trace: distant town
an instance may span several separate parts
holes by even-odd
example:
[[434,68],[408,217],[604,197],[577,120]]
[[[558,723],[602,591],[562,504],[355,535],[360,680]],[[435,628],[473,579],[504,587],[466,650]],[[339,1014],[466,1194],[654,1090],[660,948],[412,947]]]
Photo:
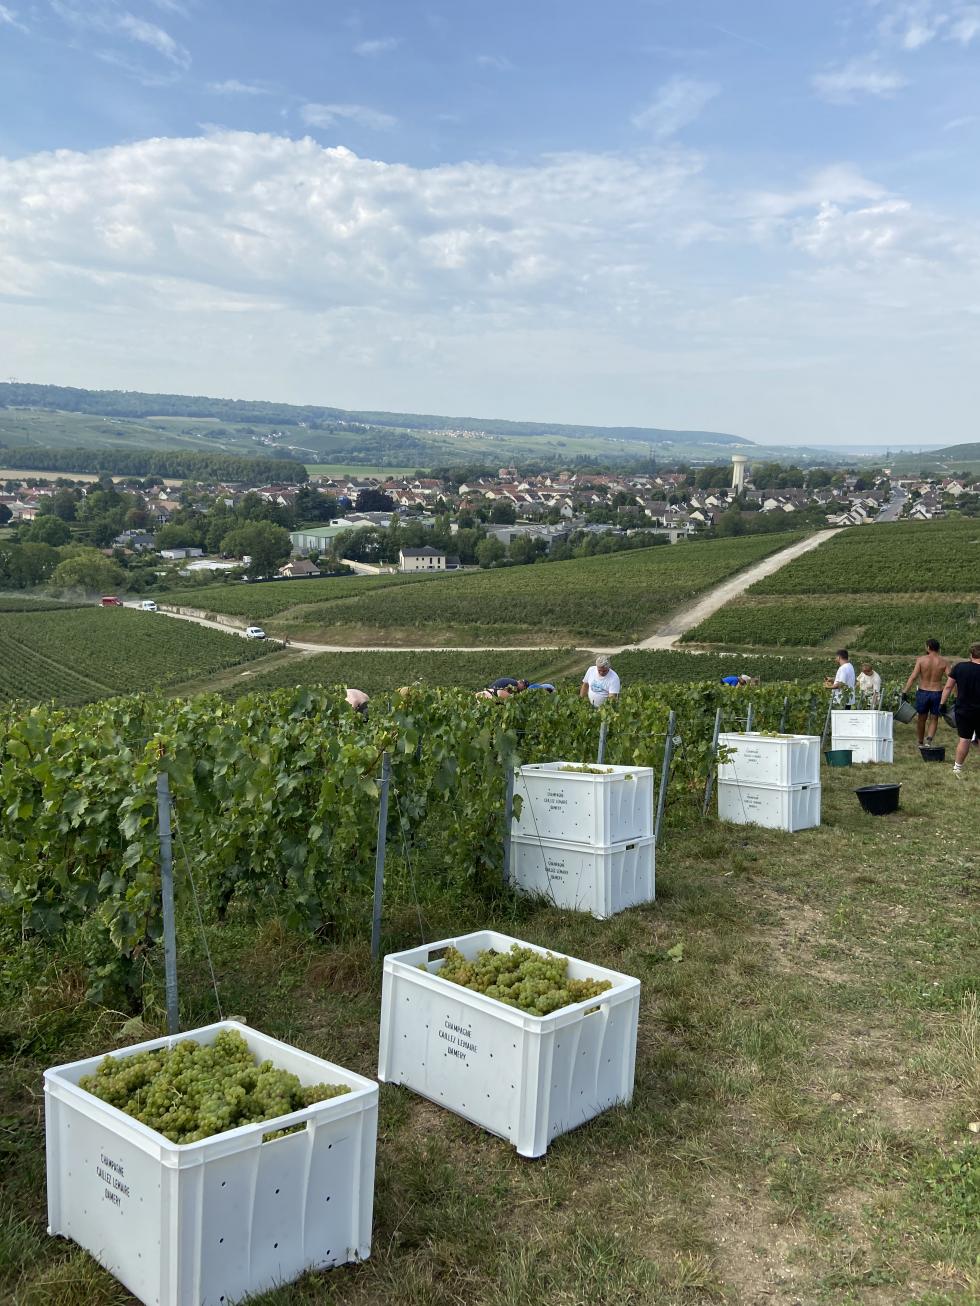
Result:
[[559,470],[526,475],[514,466],[435,475],[313,477],[304,483],[168,482],[159,477],[76,478],[25,473],[3,482],[0,497],[0,585],[8,588],[138,591],[219,579],[293,578],[346,573],[437,572],[529,564],[639,547],[786,529],[789,525],[861,527],[882,520],[926,521],[949,514],[978,515],[980,477],[893,476],[887,467],[864,473],[749,462],[738,454],[728,463],[639,474]]

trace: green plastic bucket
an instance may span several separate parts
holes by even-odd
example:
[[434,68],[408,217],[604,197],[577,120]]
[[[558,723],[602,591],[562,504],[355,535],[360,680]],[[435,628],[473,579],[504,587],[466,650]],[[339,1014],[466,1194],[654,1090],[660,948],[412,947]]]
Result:
[[911,703],[903,701],[898,706],[894,714],[895,719],[902,723],[909,724],[916,720],[916,714],[915,709]]
[[835,749],[825,751],[824,755],[826,763],[832,767],[846,767],[852,765],[852,750],[848,749]]

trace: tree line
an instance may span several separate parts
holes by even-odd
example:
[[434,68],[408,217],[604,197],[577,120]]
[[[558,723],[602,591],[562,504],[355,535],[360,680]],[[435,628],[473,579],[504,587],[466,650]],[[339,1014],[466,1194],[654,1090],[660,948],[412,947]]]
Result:
[[175,479],[190,479],[207,482],[268,482],[301,484],[309,478],[304,464],[288,458],[249,457],[218,453],[174,450],[78,448],[4,447],[0,442],[0,456],[7,468],[117,476],[157,476]]

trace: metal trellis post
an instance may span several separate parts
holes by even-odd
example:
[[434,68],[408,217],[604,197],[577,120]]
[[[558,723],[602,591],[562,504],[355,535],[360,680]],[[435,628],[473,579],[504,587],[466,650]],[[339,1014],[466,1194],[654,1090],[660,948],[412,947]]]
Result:
[[703,805],[702,815],[706,816],[709,808],[716,771],[716,767],[719,737],[721,732],[722,716],[722,710],[720,706],[716,711],[712,737],[711,752],[706,780]]
[[600,727],[597,760],[597,765],[601,765],[604,761],[608,729],[608,723],[606,719],[602,719]]
[[511,838],[513,819],[513,808],[515,777],[515,756],[509,753],[505,757],[505,797],[503,819],[503,866],[502,877],[504,885],[509,885],[511,874]]
[[166,772],[159,772],[157,778],[158,824],[160,848],[161,886],[164,942],[165,986],[168,1034],[174,1035],[179,1032],[178,993],[177,977],[171,817],[169,778]]
[[788,697],[784,697],[780,719],[779,730],[780,734],[785,733],[786,729],[786,723],[789,705],[789,698]]
[[747,733],[752,731],[754,716],[754,704],[750,701],[747,708],[745,730]]
[[388,805],[391,770],[390,755],[385,751],[382,756],[382,770],[380,784],[380,793],[374,889],[371,947],[372,961],[378,961],[380,953],[381,928],[388,815]]
[[676,714],[672,709],[669,715],[659,791],[654,837],[654,848],[658,846],[664,812],[671,759],[672,759]]

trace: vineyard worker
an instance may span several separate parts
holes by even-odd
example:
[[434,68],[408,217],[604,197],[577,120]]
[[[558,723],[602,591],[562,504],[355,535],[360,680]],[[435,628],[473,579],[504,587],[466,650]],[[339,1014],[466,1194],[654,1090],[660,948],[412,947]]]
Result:
[[[514,693],[518,693],[528,688],[528,681],[522,678],[500,677],[486,687],[490,694],[507,697]],[[501,690],[508,691],[505,695],[500,695]]]
[[618,699],[621,688],[621,682],[616,672],[611,669],[609,658],[604,654],[600,654],[593,665],[586,672],[580,687],[580,697],[588,696],[590,703],[595,707],[599,707],[608,701]]
[[721,678],[721,683],[730,687],[740,687],[759,683],[758,678],[754,678],[746,674],[730,674]]
[[346,701],[356,712],[366,717],[368,712],[369,696],[364,692],[358,689],[351,688],[346,689]]
[[882,683],[880,674],[875,671],[871,663],[865,661],[862,665],[861,671],[857,678],[857,686],[862,702],[867,704],[871,709],[876,709],[880,706]]
[[941,693],[940,709],[944,707],[953,689],[957,692],[954,710],[954,717],[958,738],[953,771],[955,776],[961,776],[974,736],[980,736],[980,643],[974,643],[970,650],[970,660],[960,662],[949,669],[947,681]]
[[856,681],[855,672],[849,658],[849,653],[847,649],[839,649],[836,654],[838,666],[836,674],[833,679],[825,678],[824,687],[833,689],[833,701],[839,703],[846,699],[848,705],[852,705]]
[[903,689],[903,694],[908,692],[914,682],[918,681],[915,700],[917,740],[919,745],[931,746],[938,726],[938,720],[941,709],[941,694],[945,679],[950,675],[950,661],[940,655],[940,642],[933,638],[926,641],[926,652],[917,658],[912,671]]
[[556,687],[554,684],[546,682],[535,682],[528,684],[527,688],[531,690],[542,690],[552,694],[556,692]]

